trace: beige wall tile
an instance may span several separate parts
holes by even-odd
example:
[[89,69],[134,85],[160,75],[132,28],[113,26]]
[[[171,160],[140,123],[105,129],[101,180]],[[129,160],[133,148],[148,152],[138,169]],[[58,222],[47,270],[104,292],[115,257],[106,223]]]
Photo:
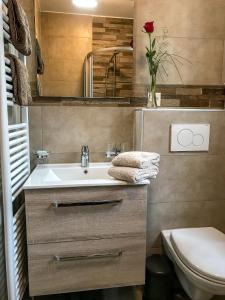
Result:
[[66,14],[48,13],[42,13],[42,43],[43,57],[45,64],[45,72],[41,79],[41,86],[42,95],[47,96],[74,96],[81,97],[83,94],[83,66],[86,55],[92,50],[92,17]]
[[[144,119],[145,128],[144,135],[144,149],[150,151],[154,151],[158,152],[163,155],[175,155],[169,152],[170,146],[170,127],[172,123],[208,123],[211,125],[210,146],[209,154],[225,154],[225,143],[221,143],[221,137],[225,136],[225,121],[224,123],[225,112],[221,110],[222,111],[209,111],[177,110],[179,111],[171,110],[155,110],[157,111],[149,110],[145,110]],[[187,155],[192,155],[192,153],[187,153]]]
[[225,201],[206,201],[204,202],[198,201],[194,202],[179,202],[172,206],[169,202],[165,203],[151,204],[148,207],[148,240],[147,247],[149,252],[151,248],[158,248],[161,244],[160,232],[163,230],[168,229],[191,227],[204,227],[211,226],[215,227],[224,232],[225,232],[224,212],[225,208]]
[[161,35],[164,28],[167,28],[169,36],[173,37],[202,38],[224,38],[225,34],[225,2],[222,0],[187,0],[138,0],[136,4],[136,10],[135,14],[136,22],[136,30],[137,34],[141,32],[143,25],[146,21],[154,20],[156,27],[156,34]]
[[29,129],[30,147],[30,151],[31,169],[33,169],[36,165],[36,161],[35,152],[38,150],[42,150],[42,129],[43,131],[42,124],[42,108],[40,107],[29,107]]
[[[92,50],[91,39],[79,37],[76,38],[63,36],[51,37],[47,36],[42,39],[43,43],[43,51],[44,57],[50,58],[61,59],[72,59],[74,60],[78,58],[78,62],[80,62],[81,58],[83,58],[82,63],[83,64],[85,56]],[[63,64],[62,67],[64,67]]]
[[[50,163],[56,164],[61,163],[80,163],[81,155],[81,148],[79,152],[69,153],[62,153],[56,154],[58,153],[50,153],[50,155],[48,161]],[[108,162],[111,161],[107,159],[105,153],[106,152],[93,152],[93,150],[90,154],[90,161],[93,162]]]
[[67,97],[81,97],[83,93],[83,86],[82,86],[80,81],[72,82],[62,81],[58,81],[54,80],[50,81],[44,80],[46,81],[42,81],[42,95],[47,96],[53,96],[58,97],[62,96]]
[[57,36],[78,37],[82,37],[91,38],[92,36],[92,17],[90,16],[81,16],[73,14],[47,13],[49,12],[45,13],[42,13],[42,25],[44,28],[44,34],[48,36],[53,36],[53,37]]
[[29,121],[30,139],[30,151],[33,152],[37,151],[42,149],[42,129],[43,131],[42,124],[42,108],[40,107],[29,107]]
[[127,142],[132,146],[133,122],[133,109],[125,108],[75,107],[43,107],[43,126],[44,130],[43,135],[43,147],[53,153],[80,152],[81,145],[88,144],[91,152],[106,152],[108,143],[116,143]]
[[224,180],[225,176],[225,155],[221,156],[213,155],[199,155],[187,156],[189,155],[179,156],[176,155],[172,156],[161,156],[160,172],[156,180],[152,180],[151,186],[149,190],[149,201],[154,203],[165,202],[169,202],[175,205],[180,202],[185,201],[211,201],[224,200],[225,190]]
[[108,143],[115,143],[119,144],[126,141],[132,148],[133,140],[133,108],[102,108],[98,107],[94,108],[88,107],[31,107],[29,109],[30,123],[31,151],[33,152],[39,149],[44,149],[50,151],[49,163],[71,163],[80,161],[80,152],[82,144],[88,144],[90,148],[90,158],[91,162],[97,162],[108,161],[105,156]]
[[44,81],[65,81],[73,83],[75,81],[79,81],[83,80],[83,66],[80,61],[77,62],[76,60],[72,59],[63,59],[65,58],[59,59],[53,58],[49,58],[45,60],[45,64],[46,70],[43,76],[42,77]]
[[[169,64],[164,63],[164,66],[168,74],[168,78],[161,69],[162,79],[159,73],[158,80],[158,84],[179,84],[202,85],[222,84],[222,74],[221,76],[222,69],[224,45],[223,39],[202,39],[180,38],[167,38],[168,45],[168,51],[171,53],[176,54],[186,59],[184,60],[180,59],[182,64],[177,62],[177,64],[182,80],[180,78],[175,68],[171,63]],[[146,35],[143,33],[140,35],[136,36],[136,83],[142,83],[149,84],[149,76],[146,58],[145,55],[146,51],[145,46],[148,45],[148,40]]]

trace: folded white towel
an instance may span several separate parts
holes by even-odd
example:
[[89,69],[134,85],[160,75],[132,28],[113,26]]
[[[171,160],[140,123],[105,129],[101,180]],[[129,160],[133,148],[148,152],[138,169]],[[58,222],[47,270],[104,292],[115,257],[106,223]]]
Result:
[[117,167],[113,166],[109,168],[108,173],[108,174],[116,179],[129,182],[132,183],[138,183],[147,179],[157,178],[156,177],[159,171],[157,166],[155,169],[145,169],[126,167]]
[[156,179],[157,176],[159,172],[157,171],[151,171],[150,170],[148,179]]
[[112,164],[115,166],[121,166],[135,168],[145,169],[150,168],[154,166],[159,166],[160,156],[158,153],[148,152],[133,151],[131,152],[126,152],[122,153],[117,156],[112,160]]

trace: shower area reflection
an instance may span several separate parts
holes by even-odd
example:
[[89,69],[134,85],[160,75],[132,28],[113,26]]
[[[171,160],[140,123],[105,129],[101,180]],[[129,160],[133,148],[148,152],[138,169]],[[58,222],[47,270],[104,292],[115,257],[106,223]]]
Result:
[[132,92],[133,64],[133,47],[127,47],[123,46],[121,47],[117,47],[101,48],[91,52],[86,56],[84,64],[84,97],[127,97],[131,96]]

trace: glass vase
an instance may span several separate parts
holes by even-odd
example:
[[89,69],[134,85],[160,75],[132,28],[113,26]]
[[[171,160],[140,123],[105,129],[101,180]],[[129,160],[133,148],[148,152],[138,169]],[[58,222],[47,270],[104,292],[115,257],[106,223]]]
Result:
[[157,108],[157,104],[156,89],[156,76],[151,76],[151,81],[150,88],[148,94],[148,103],[147,107],[152,108]]

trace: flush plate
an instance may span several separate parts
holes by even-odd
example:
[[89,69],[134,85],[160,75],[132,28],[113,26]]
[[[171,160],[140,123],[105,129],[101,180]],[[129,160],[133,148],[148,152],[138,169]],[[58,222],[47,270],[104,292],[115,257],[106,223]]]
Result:
[[171,127],[171,143],[170,148],[171,152],[189,152],[208,151],[209,149],[210,128],[210,124],[172,124]]

